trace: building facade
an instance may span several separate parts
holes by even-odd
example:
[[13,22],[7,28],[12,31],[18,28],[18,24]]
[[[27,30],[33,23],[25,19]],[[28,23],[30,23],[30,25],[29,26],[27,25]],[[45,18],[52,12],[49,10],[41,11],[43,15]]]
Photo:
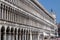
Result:
[[58,28],[58,36],[60,39],[60,23],[57,24]]
[[57,36],[54,34],[58,32],[54,30],[57,30],[56,22],[56,18],[54,14],[50,14],[37,0],[0,0],[0,40],[50,40],[50,38]]

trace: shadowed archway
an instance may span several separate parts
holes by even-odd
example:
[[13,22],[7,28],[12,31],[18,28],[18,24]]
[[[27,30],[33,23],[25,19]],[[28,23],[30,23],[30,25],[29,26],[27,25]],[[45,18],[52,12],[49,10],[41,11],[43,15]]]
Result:
[[15,40],[16,40],[17,29],[16,27],[14,33],[16,34],[14,35],[15,37],[14,36]]
[[2,26],[1,31],[1,40],[4,40],[5,28],[6,27]]
[[9,25],[6,30],[6,40],[9,40],[10,36],[10,30]]
[[12,26],[11,31],[11,40],[15,39],[14,38],[14,28]]
[[20,27],[18,30],[18,40],[20,40]]

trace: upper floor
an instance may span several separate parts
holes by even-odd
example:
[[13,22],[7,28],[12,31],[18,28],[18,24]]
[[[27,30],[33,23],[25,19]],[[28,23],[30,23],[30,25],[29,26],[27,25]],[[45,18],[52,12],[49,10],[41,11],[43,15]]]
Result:
[[51,22],[54,23],[55,21],[54,22],[55,18],[48,12],[47,12],[45,8],[36,0],[4,0],[7,1],[9,3],[15,5],[13,6],[17,6],[17,7],[22,9],[36,16],[40,18],[46,19]]
[[[5,1],[4,0],[1,0],[2,2],[0,2],[1,4],[0,5],[1,16],[0,16],[0,19],[2,18],[3,19],[8,21],[12,21],[17,23],[27,24],[27,25],[32,25],[32,26],[38,27],[41,26],[42,23],[44,26],[47,26],[47,28],[45,27],[45,29],[48,29],[49,25],[53,25],[49,27],[52,27],[54,29],[54,27],[56,27],[56,25],[54,24],[54,17],[51,16],[48,12],[44,11],[45,9],[38,7],[38,5],[35,3],[35,1],[27,0],[27,1],[25,0],[23,1],[23,0],[19,0],[19,1],[18,0],[15,0],[16,1],[16,3],[15,2],[12,2],[13,0],[11,0],[9,1],[9,0],[5,0]],[[11,1],[11,2],[10,2]],[[48,26],[47,25],[48,25]]]

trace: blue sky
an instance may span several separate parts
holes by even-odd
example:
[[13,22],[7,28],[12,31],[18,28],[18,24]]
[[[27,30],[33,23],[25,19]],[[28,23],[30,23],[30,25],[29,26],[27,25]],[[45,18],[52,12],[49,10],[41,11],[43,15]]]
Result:
[[60,0],[38,0],[45,8],[46,9],[49,11],[52,9],[53,9],[55,13],[57,18],[55,19],[57,19],[57,23],[59,23],[60,21]]

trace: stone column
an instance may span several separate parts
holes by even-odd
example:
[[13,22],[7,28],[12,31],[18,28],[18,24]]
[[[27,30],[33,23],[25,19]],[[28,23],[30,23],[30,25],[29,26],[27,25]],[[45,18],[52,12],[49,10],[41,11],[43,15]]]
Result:
[[43,35],[43,40],[44,40],[44,33]]
[[11,40],[14,40],[14,33],[12,33],[11,36]]
[[32,32],[30,30],[30,40],[32,40]]
[[49,40],[50,40],[50,33],[48,39]]
[[11,40],[11,31],[9,34],[9,40]]
[[20,31],[19,40],[21,40],[21,28]]
[[4,35],[4,40],[6,40],[6,29]]
[[38,32],[38,40],[40,40],[40,34]]
[[1,40],[1,28],[0,30],[0,40]]

